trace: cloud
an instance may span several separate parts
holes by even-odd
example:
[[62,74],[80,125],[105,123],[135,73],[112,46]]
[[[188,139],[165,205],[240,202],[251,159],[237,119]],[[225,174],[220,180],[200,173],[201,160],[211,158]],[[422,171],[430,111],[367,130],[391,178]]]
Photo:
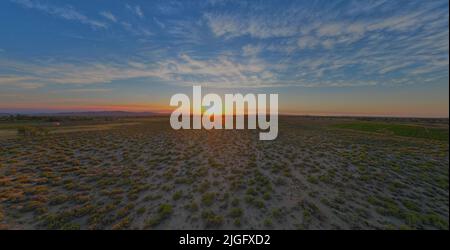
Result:
[[180,1],[166,0],[168,1],[163,1],[155,6],[158,12],[159,13],[165,15],[176,15],[182,11],[183,9],[184,3],[186,3],[189,1]]
[[287,37],[295,35],[298,29],[294,26],[288,26],[278,18],[276,19],[271,19],[264,16],[252,16],[248,18],[240,17],[236,15],[207,13],[204,16],[208,25],[216,37],[224,37],[228,39],[246,35],[262,39],[274,37]]
[[109,20],[113,22],[117,22],[117,19],[111,12],[107,11],[103,11],[99,13],[100,15]]
[[138,36],[145,36],[147,37],[153,35],[153,33],[149,30],[147,28],[141,27],[136,27],[132,25],[132,24],[128,22],[123,21],[119,23],[121,24],[121,26],[127,31],[133,35]]
[[[269,4],[244,4],[239,8],[232,8],[228,5],[237,3],[225,1],[204,8],[179,2],[165,4],[155,8],[161,16],[149,20],[155,29],[150,30],[133,17],[129,20],[119,20],[108,11],[99,12],[102,16],[138,38],[143,47],[137,48],[135,54],[128,54],[112,61],[97,58],[71,61],[60,59],[43,62],[30,60],[15,66],[12,61],[1,63],[2,71],[8,72],[8,77],[25,76],[31,79],[2,79],[11,86],[22,83],[89,85],[97,83],[106,84],[110,82],[136,78],[147,78],[150,84],[154,82],[179,85],[203,84],[219,87],[277,87],[290,86],[323,87],[424,84],[431,82],[444,82],[448,77],[449,56],[448,5],[445,1],[409,1],[401,3],[395,1],[371,2],[342,2],[337,8],[335,4],[310,4],[293,2],[280,7]],[[189,6],[199,8],[198,12],[171,18]],[[126,5],[127,10],[140,18],[139,12],[144,16],[139,6]],[[159,7],[164,7],[166,12],[162,13]]]
[[18,63],[14,63],[10,61],[0,62],[0,66],[5,69],[16,73],[13,75],[0,77],[0,83],[7,83],[11,85],[17,84],[29,81],[45,85],[52,84],[73,84],[78,86],[102,83],[109,83],[113,81],[126,79],[143,78],[151,79],[168,84],[186,86],[200,83],[205,86],[226,87],[238,86],[243,87],[253,87],[269,85],[275,80],[275,75],[266,66],[264,62],[254,59],[250,59],[244,62],[238,62],[226,56],[219,56],[215,58],[203,59],[195,59],[186,54],[182,54],[174,58],[152,63],[150,62],[134,60],[129,60],[125,62],[93,62],[81,61],[69,63],[65,62]]
[[304,36],[300,38],[299,37],[298,44],[297,42],[299,48],[302,49],[309,48],[313,48],[320,44],[320,40],[314,37],[310,36]]
[[78,93],[82,94],[89,93],[101,93],[110,92],[113,90],[109,88],[76,88],[74,89],[64,89],[51,91],[54,93]]
[[246,56],[255,56],[259,54],[262,50],[262,46],[257,46],[250,44],[248,44],[243,47],[242,46],[243,55]]
[[133,6],[132,6],[128,4],[125,5],[127,9],[131,11],[132,13],[136,15],[140,18],[142,19],[144,18],[144,14],[140,6],[139,5]]
[[0,75],[0,86],[13,88],[28,89],[34,89],[39,88],[45,85],[45,84],[37,82],[36,83],[36,78],[32,77],[23,76],[9,75]]
[[98,83],[108,83],[115,80],[143,77],[147,77],[154,76],[154,72],[150,69],[146,68],[139,68],[118,63],[94,62],[79,61],[75,62],[63,62],[53,63],[44,61],[29,63],[19,63],[8,61],[0,62],[2,68],[16,73],[0,77],[0,83],[12,85],[31,81],[43,84],[67,84],[86,85]]
[[53,16],[68,20],[75,21],[80,22],[78,23],[86,24],[96,29],[99,28],[105,28],[108,26],[104,23],[90,18],[79,12],[73,7],[68,5],[63,7],[46,4],[43,4],[37,1],[27,0],[11,0],[11,1],[20,5],[26,8],[33,9],[49,14]]
[[141,6],[136,6],[135,9],[136,14],[141,18],[145,17],[144,16],[144,15],[140,7]]
[[0,85],[8,85],[20,82],[29,81],[34,79],[35,78],[29,77],[18,76],[4,75],[0,75]]
[[[226,12],[222,13],[218,11],[205,13],[204,18],[211,32],[217,37],[231,39],[246,36],[259,39],[279,38],[284,39],[297,39],[300,49],[322,48],[330,49],[337,45],[347,45],[352,44],[374,33],[388,32],[399,33],[415,32],[434,23],[441,26],[448,16],[448,10],[436,8],[443,2],[431,3],[423,3],[424,6],[409,5],[405,4],[399,8],[400,3],[392,3],[388,1],[378,1],[375,3],[371,2],[358,4],[349,2],[349,6],[343,6],[340,10],[333,8],[334,4],[329,4],[320,9],[311,9],[307,6],[293,6],[289,8],[280,10],[275,7],[259,6],[230,13]],[[360,11],[348,11],[356,6]],[[348,15],[341,14],[346,11]],[[361,16],[363,11],[366,16]],[[373,15],[375,10],[377,15]]]
[[206,86],[223,87],[221,88],[232,87],[259,87],[271,84],[275,79],[274,75],[268,72],[264,62],[251,59],[244,62],[238,62],[226,56],[220,56],[216,58],[204,60],[194,59],[186,54],[182,54],[177,60],[170,60],[161,64],[161,77],[176,84],[187,85],[200,84]]
[[166,26],[163,22],[159,21],[155,16],[153,19],[158,26],[162,29],[164,29]]

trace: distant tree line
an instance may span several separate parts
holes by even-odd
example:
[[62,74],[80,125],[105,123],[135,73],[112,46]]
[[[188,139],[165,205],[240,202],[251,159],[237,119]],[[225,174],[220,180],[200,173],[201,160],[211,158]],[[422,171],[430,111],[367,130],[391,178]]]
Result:
[[25,115],[21,114],[7,115],[2,114],[1,116],[0,114],[0,121],[12,122],[23,121],[47,122],[53,122],[76,121],[112,121],[118,119],[114,117],[99,117],[91,116],[93,117],[85,116],[50,116],[38,115],[40,116],[32,115]]

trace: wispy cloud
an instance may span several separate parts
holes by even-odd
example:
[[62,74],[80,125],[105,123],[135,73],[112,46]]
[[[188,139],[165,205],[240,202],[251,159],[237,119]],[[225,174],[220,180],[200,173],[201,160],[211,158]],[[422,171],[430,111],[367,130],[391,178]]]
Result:
[[159,21],[155,16],[153,19],[156,24],[161,28],[164,29],[166,26],[163,22]]
[[83,14],[78,11],[73,7],[68,5],[66,6],[57,6],[48,4],[44,4],[38,1],[26,0],[11,0],[11,1],[20,5],[26,8],[33,9],[52,15],[56,17],[68,20],[80,22],[80,23],[89,25],[93,28],[106,28],[107,26],[105,23],[92,19]]
[[39,88],[44,86],[46,84],[42,83],[36,82],[37,79],[34,77],[23,76],[15,75],[0,75],[0,86],[8,88],[30,89],[34,89]]
[[243,55],[246,56],[255,56],[259,54],[262,50],[263,49],[262,46],[255,45],[249,44],[246,45],[242,47]]
[[16,76],[12,75],[0,75],[0,85],[5,85],[14,84],[20,82],[29,81],[35,79],[31,77]]
[[[204,59],[195,59],[186,54],[183,54],[174,58],[153,63],[144,61],[130,60],[125,63],[121,62],[73,62],[45,63],[41,62],[39,65],[32,63],[26,63],[0,62],[0,64],[4,69],[16,72],[16,75],[12,75],[0,77],[0,83],[7,83],[11,85],[32,81],[43,85],[50,84],[63,84],[86,85],[101,83],[107,83],[118,80],[138,78],[144,78],[151,79],[168,84],[186,86],[197,84],[226,88],[239,86],[242,87],[250,87],[267,86],[273,83],[275,80],[273,73],[269,72],[264,62],[253,59],[250,59],[245,62],[238,62],[226,56],[220,56],[216,58]],[[17,77],[20,75],[24,77]]]
[[51,91],[54,93],[74,93],[78,94],[93,93],[101,93],[110,92],[113,90],[109,88],[75,88],[73,89],[63,89]]
[[[304,3],[293,2],[281,6],[259,2],[250,4],[223,1],[198,5],[182,2],[172,2],[161,4],[154,9],[159,16],[155,18],[149,8],[146,21],[141,6],[127,4],[125,10],[138,18],[115,11],[105,10],[97,13],[110,21],[111,30],[115,28],[123,29],[131,35],[127,39],[137,38],[146,45],[135,49],[135,41],[131,41],[126,55],[117,55],[121,60],[107,61],[101,58],[79,59],[74,62],[60,59],[44,63],[30,61],[19,65],[12,65],[12,61],[0,63],[8,76],[27,76],[33,79],[2,79],[10,85],[24,83],[85,85],[95,83],[104,83],[135,78],[148,78],[150,82],[180,85],[202,84],[220,87],[232,87],[305,86],[309,87],[425,84],[448,79],[449,50],[448,15],[448,5],[445,1],[409,1],[402,3],[394,1],[347,2],[335,3],[322,2]],[[52,7],[28,0],[16,0],[20,5],[60,16],[62,11],[55,12]],[[190,7],[192,12],[187,15],[164,17]],[[233,8],[227,4],[240,4],[240,8]],[[164,56],[154,56],[164,50]],[[64,9],[74,10],[71,6]]]
[[101,11],[99,14],[105,18],[113,22],[117,22],[117,18],[109,11]]
[[123,28],[127,31],[133,35],[138,36],[150,36],[154,34],[148,29],[144,27],[140,26],[137,27],[130,23],[131,22],[121,21],[120,23]]
[[[101,11],[100,15],[114,23],[118,23],[124,29],[131,34],[136,36],[140,36],[147,37],[153,35],[153,33],[149,29],[142,25],[135,25],[128,21],[120,20],[113,14],[109,11]],[[139,6],[136,6],[136,8],[132,8],[131,6],[127,5],[127,8],[129,8],[135,12],[138,16],[143,17],[143,14]]]
[[379,1],[356,3],[350,2],[341,4],[339,9],[332,3],[316,9],[317,3],[300,7],[295,5],[281,8],[253,5],[249,9],[233,12],[212,11],[203,15],[212,34],[219,39],[234,40],[243,37],[257,41],[257,45],[247,44],[242,49],[245,56],[258,54],[275,64],[270,69],[279,76],[277,83],[283,86],[293,85],[310,86],[357,86],[377,84],[382,85],[421,84],[448,79],[448,11],[445,2],[427,2],[411,1],[403,4],[393,1]]
[[235,15],[211,13],[206,13],[204,16],[211,30],[216,36],[228,39],[246,35],[258,38],[285,37],[294,36],[297,32],[297,27],[285,25],[284,21],[279,19],[272,19],[266,16],[262,16],[240,17]]
[[128,4],[127,4],[124,6],[134,14],[138,16],[138,17],[142,19],[143,17],[144,19],[144,14],[140,6],[138,5],[132,6]]
[[160,72],[162,73],[161,77],[167,81],[172,82],[176,84],[187,85],[201,84],[201,85],[227,88],[228,87],[258,87],[270,85],[275,81],[274,75],[266,70],[266,66],[264,62],[250,59],[244,62],[238,62],[226,56],[220,56],[216,58],[204,60],[200,59],[195,59],[183,53],[177,60],[169,60],[161,64]]

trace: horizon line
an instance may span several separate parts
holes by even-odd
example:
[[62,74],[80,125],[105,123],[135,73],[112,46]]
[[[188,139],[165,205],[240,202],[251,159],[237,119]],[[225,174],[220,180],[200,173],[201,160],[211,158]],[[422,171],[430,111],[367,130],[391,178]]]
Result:
[[[359,117],[370,118],[387,118],[420,119],[449,119],[449,116],[424,116],[416,115],[418,116],[408,115],[400,115],[378,114],[362,114],[340,113],[327,113],[323,112],[311,113],[305,113],[279,112],[278,115],[281,116],[293,116],[316,117],[344,117],[355,118]],[[54,115],[68,113],[100,113],[115,112],[134,113],[138,114],[147,113],[153,113],[156,115],[170,115],[172,111],[154,111],[150,110],[144,111],[114,110],[104,110],[101,109],[97,110],[56,110],[50,111],[46,110],[38,111],[14,111],[8,110],[4,111],[0,110],[0,114],[7,115],[25,115],[29,116],[38,115]],[[270,115],[270,112],[267,112],[267,115]],[[247,113],[243,115],[249,115]]]

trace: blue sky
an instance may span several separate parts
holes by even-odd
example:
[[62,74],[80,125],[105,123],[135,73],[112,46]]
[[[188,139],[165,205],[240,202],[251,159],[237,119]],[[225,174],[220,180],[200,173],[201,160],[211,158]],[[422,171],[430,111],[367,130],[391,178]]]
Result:
[[448,13],[448,1],[229,1],[225,0],[197,1],[118,1],[7,0],[0,2],[0,111],[103,109],[107,108],[144,109],[166,109],[171,95],[180,92],[189,92],[192,85],[197,84],[217,93],[252,92],[280,93],[280,110],[286,113],[313,114],[357,114],[419,116],[448,116],[449,42]]

